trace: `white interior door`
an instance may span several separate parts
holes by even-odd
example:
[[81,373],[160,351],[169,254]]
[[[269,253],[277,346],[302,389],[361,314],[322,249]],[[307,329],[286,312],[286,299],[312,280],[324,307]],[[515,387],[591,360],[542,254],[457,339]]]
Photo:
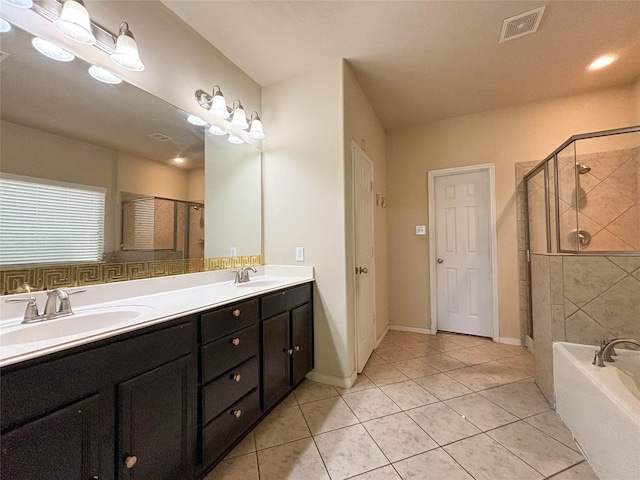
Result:
[[354,177],[354,218],[355,240],[355,279],[356,297],[355,302],[356,336],[357,368],[358,374],[362,371],[375,346],[376,338],[375,311],[374,232],[373,189],[373,165],[364,152],[354,144],[353,149]]
[[485,171],[478,171],[436,177],[434,184],[435,189],[436,264],[437,318],[438,330],[448,331],[489,337],[493,336],[491,267],[490,256],[490,197],[489,174]]

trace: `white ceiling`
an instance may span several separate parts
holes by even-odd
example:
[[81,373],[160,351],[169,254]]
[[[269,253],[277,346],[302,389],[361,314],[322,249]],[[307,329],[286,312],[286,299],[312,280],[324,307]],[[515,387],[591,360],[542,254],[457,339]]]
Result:
[[[347,59],[383,125],[388,130],[491,109],[629,84],[640,77],[640,1],[359,1],[212,1],[162,0],[166,5],[262,86],[341,58]],[[503,19],[543,5],[547,6],[538,33],[498,44]],[[584,67],[596,56],[610,52],[619,53],[620,60],[603,71],[589,72]]]

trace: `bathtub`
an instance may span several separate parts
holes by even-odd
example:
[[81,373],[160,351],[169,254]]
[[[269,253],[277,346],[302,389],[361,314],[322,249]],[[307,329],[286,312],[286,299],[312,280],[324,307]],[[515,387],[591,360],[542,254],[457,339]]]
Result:
[[593,356],[598,347],[586,345],[559,342],[553,344],[553,364],[556,411],[570,430],[600,480],[640,480],[640,351],[632,351],[615,347],[619,355],[614,357],[615,363],[606,363],[605,368],[592,365]]

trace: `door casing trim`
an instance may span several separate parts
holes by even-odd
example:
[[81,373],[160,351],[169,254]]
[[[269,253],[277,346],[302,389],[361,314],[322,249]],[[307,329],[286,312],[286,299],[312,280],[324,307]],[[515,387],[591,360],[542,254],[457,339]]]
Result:
[[499,342],[498,284],[497,245],[497,235],[495,189],[495,164],[489,163],[428,171],[428,206],[429,228],[429,265],[430,277],[431,333],[435,335],[438,331],[437,318],[438,307],[437,303],[436,272],[436,233],[435,210],[435,194],[434,189],[435,179],[439,177],[468,173],[483,172],[489,176],[489,227],[491,294],[492,338],[494,342]]

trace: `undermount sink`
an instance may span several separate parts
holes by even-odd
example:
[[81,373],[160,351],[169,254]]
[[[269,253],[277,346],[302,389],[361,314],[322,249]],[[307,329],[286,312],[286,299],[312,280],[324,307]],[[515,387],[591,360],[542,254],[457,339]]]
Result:
[[249,282],[241,283],[230,283],[229,285],[233,287],[240,288],[247,288],[251,287],[256,288],[265,288],[277,286],[282,285],[283,282],[279,280],[265,279],[257,279],[255,280],[250,280]]
[[117,307],[91,308],[76,312],[73,315],[50,320],[44,320],[38,323],[24,324],[0,332],[0,346],[6,346],[46,341],[81,334],[91,334],[92,332],[109,328],[114,329],[152,311],[152,307],[142,306],[125,306]]

